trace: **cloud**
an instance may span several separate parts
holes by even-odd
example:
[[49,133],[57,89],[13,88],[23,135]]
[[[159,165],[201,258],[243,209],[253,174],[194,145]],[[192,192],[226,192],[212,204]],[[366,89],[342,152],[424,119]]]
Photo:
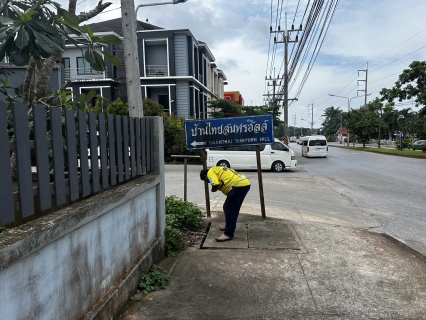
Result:
[[[358,0],[356,1],[340,1],[319,54],[300,95],[298,101],[292,103],[289,108],[289,117],[296,115],[297,124],[309,126],[307,122],[299,119],[311,119],[309,104],[314,104],[314,120],[321,117],[324,109],[332,105],[336,107],[347,108],[347,99],[328,97],[329,93],[352,97],[357,96],[357,90],[364,89],[364,82],[356,82],[365,78],[365,73],[358,74],[358,70],[368,68],[368,85],[369,101],[374,99],[384,87],[392,87],[400,73],[414,60],[426,60],[426,48],[417,50],[426,44],[426,30],[424,26],[424,12],[426,12],[426,0],[397,1],[385,0]],[[206,42],[216,59],[217,65],[227,76],[229,85],[224,90],[240,91],[247,104],[262,105],[266,88],[265,75],[282,73],[283,55],[283,44],[277,45],[275,52],[270,41],[269,27],[285,26],[285,11],[287,11],[287,26],[299,26],[303,16],[307,17],[310,13],[306,9],[307,4],[314,2],[307,0],[290,0],[282,1],[282,11],[277,13],[277,1],[261,0],[189,0],[183,4],[146,7],[141,8],[138,12],[138,18],[142,21],[149,19],[149,23],[170,29],[189,29],[197,39]],[[116,18],[122,13],[118,9],[101,14],[88,23]],[[77,12],[90,10],[95,6],[93,2],[85,1],[77,6]],[[304,74],[303,69],[288,97],[293,97]],[[352,99],[353,107],[363,104],[363,97]],[[120,1],[114,0],[108,10],[120,7]],[[139,0],[136,4],[162,1]],[[68,1],[60,0],[64,7],[68,8]],[[288,48],[291,53],[292,44]]]

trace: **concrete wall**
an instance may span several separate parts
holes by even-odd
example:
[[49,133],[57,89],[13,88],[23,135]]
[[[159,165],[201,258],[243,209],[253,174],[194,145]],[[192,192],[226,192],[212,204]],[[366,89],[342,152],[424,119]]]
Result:
[[55,213],[38,219],[0,235],[0,319],[110,319],[122,308],[137,285],[139,279],[156,261],[160,260],[164,252],[165,209],[163,135],[162,119],[156,117],[155,134],[155,157],[157,161],[154,174],[143,176],[102,193],[79,202]]

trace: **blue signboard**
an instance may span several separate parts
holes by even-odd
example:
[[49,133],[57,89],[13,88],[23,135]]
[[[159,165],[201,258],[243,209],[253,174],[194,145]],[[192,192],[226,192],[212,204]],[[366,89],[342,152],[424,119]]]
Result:
[[274,142],[273,127],[273,119],[272,115],[261,115],[257,116],[235,117],[226,118],[197,120],[185,120],[185,129],[187,149],[199,149],[241,145],[250,145],[271,144]]

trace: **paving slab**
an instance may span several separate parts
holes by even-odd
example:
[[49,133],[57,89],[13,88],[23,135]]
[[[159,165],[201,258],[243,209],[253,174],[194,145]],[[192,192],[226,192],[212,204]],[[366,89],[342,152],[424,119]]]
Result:
[[[248,238],[240,243],[249,242],[251,232],[264,239],[271,238],[277,243],[288,241],[294,248],[299,241],[304,253],[296,250],[287,251],[281,248],[274,250],[262,248],[254,249],[248,247],[231,250],[206,250],[195,247],[188,248],[176,256],[162,261],[159,266],[173,278],[168,288],[145,295],[137,295],[119,319],[123,320],[140,319],[162,320],[167,319],[185,320],[212,319],[258,320],[289,319],[353,319],[426,319],[426,262],[415,251],[386,236],[361,229],[314,222],[292,223],[283,219],[261,219],[257,216],[242,214],[239,219],[240,238],[249,231]],[[223,214],[205,220],[211,223],[211,236],[222,233],[217,229],[223,222]],[[210,242],[222,246],[238,243],[233,241],[222,243]],[[281,233],[281,239],[275,235]],[[272,224],[269,229],[266,224]]]

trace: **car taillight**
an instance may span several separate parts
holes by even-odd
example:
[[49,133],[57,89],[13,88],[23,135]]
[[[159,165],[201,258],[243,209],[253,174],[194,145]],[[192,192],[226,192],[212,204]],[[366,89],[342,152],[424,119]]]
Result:
[[309,147],[307,147],[307,152],[309,152]]
[[328,152],[328,147],[327,145],[326,151]]

